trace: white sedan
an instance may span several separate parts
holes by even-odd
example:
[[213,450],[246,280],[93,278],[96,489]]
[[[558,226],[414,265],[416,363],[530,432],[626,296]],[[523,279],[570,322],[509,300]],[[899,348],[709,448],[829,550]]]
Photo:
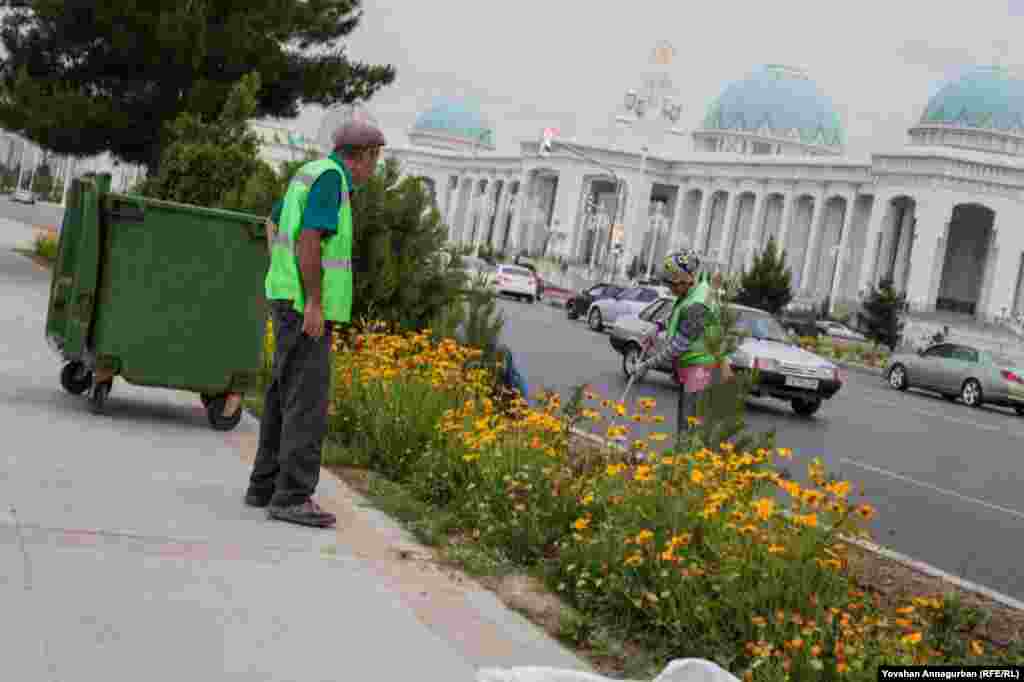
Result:
[[625,289],[613,298],[600,299],[592,303],[587,313],[587,320],[591,329],[597,332],[603,331],[605,327],[613,325],[621,316],[633,316],[637,315],[660,297],[671,296],[670,291],[666,287],[644,286],[636,286]]
[[538,298],[538,281],[532,270],[523,267],[503,264],[498,266],[494,274],[492,285],[497,294],[503,294],[526,299],[533,304]]

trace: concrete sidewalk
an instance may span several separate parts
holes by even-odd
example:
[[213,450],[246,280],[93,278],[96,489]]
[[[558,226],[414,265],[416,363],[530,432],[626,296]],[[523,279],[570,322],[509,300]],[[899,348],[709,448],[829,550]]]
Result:
[[0,461],[0,636],[5,680],[50,682],[219,680],[291,682],[358,680],[470,682],[479,666],[538,665],[591,669],[480,587],[416,559],[417,548],[399,528],[329,476],[321,484],[320,502],[340,515],[338,531],[317,531],[267,521],[262,511],[244,507],[242,500],[259,427],[251,418],[227,435],[210,430],[197,396],[115,382],[105,417],[91,415],[83,398],[70,397],[59,387],[60,362],[43,340],[50,274],[9,249],[17,244],[28,246],[34,235],[30,226],[0,219],[0,423],[7,443]]

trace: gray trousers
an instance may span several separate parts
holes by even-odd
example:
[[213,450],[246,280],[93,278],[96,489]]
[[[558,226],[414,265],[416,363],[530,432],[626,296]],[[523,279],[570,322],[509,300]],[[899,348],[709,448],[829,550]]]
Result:
[[302,332],[303,317],[292,306],[291,301],[271,301],[272,322],[275,345],[271,380],[266,392],[260,430],[258,451],[250,480],[249,492],[272,493],[271,506],[288,506],[302,504],[313,495],[319,480],[323,440],[326,436],[331,372],[331,322],[326,324],[325,334],[320,339],[313,339]]

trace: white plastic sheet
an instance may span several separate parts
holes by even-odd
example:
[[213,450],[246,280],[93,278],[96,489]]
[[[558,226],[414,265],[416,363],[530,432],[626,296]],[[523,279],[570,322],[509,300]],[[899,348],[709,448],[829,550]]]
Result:
[[[569,670],[541,667],[518,667],[509,669],[483,668],[477,672],[476,682],[616,682],[608,678],[593,674]],[[701,659],[678,659],[670,662],[666,668],[653,682],[740,682],[740,680],[713,662]]]

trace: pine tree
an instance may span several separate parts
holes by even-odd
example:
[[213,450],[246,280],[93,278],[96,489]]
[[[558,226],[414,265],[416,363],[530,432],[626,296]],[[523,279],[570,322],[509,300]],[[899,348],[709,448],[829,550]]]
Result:
[[868,338],[895,351],[901,341],[904,323],[900,316],[905,304],[905,296],[896,292],[891,278],[881,280],[877,287],[873,287],[862,306],[864,321]]
[[356,266],[353,319],[382,320],[404,329],[422,329],[432,326],[462,300],[466,292],[466,279],[463,269],[451,265],[444,267],[440,257],[446,234],[439,212],[432,206],[430,194],[416,178],[401,178],[397,161],[389,160],[378,173],[352,195],[354,232],[353,257]]
[[147,165],[155,176],[166,145],[165,124],[187,110],[207,121],[217,118],[235,83],[250,71],[259,72],[266,87],[260,91],[256,109],[257,118],[295,118],[304,104],[332,105],[366,101],[395,78],[393,67],[356,62],[346,54],[345,40],[362,22],[361,0],[314,1],[298,0],[253,0],[243,3],[215,0],[179,3],[108,0],[101,2],[58,2],[54,0],[30,0],[6,5],[0,32],[4,54],[0,61],[0,126],[58,154],[89,157],[109,150],[122,161]]
[[792,299],[791,283],[792,275],[791,269],[786,264],[786,254],[778,251],[774,238],[770,238],[762,254],[756,254],[750,270],[743,273],[740,283],[740,289],[734,301],[738,304],[766,310],[774,315],[779,313]]

